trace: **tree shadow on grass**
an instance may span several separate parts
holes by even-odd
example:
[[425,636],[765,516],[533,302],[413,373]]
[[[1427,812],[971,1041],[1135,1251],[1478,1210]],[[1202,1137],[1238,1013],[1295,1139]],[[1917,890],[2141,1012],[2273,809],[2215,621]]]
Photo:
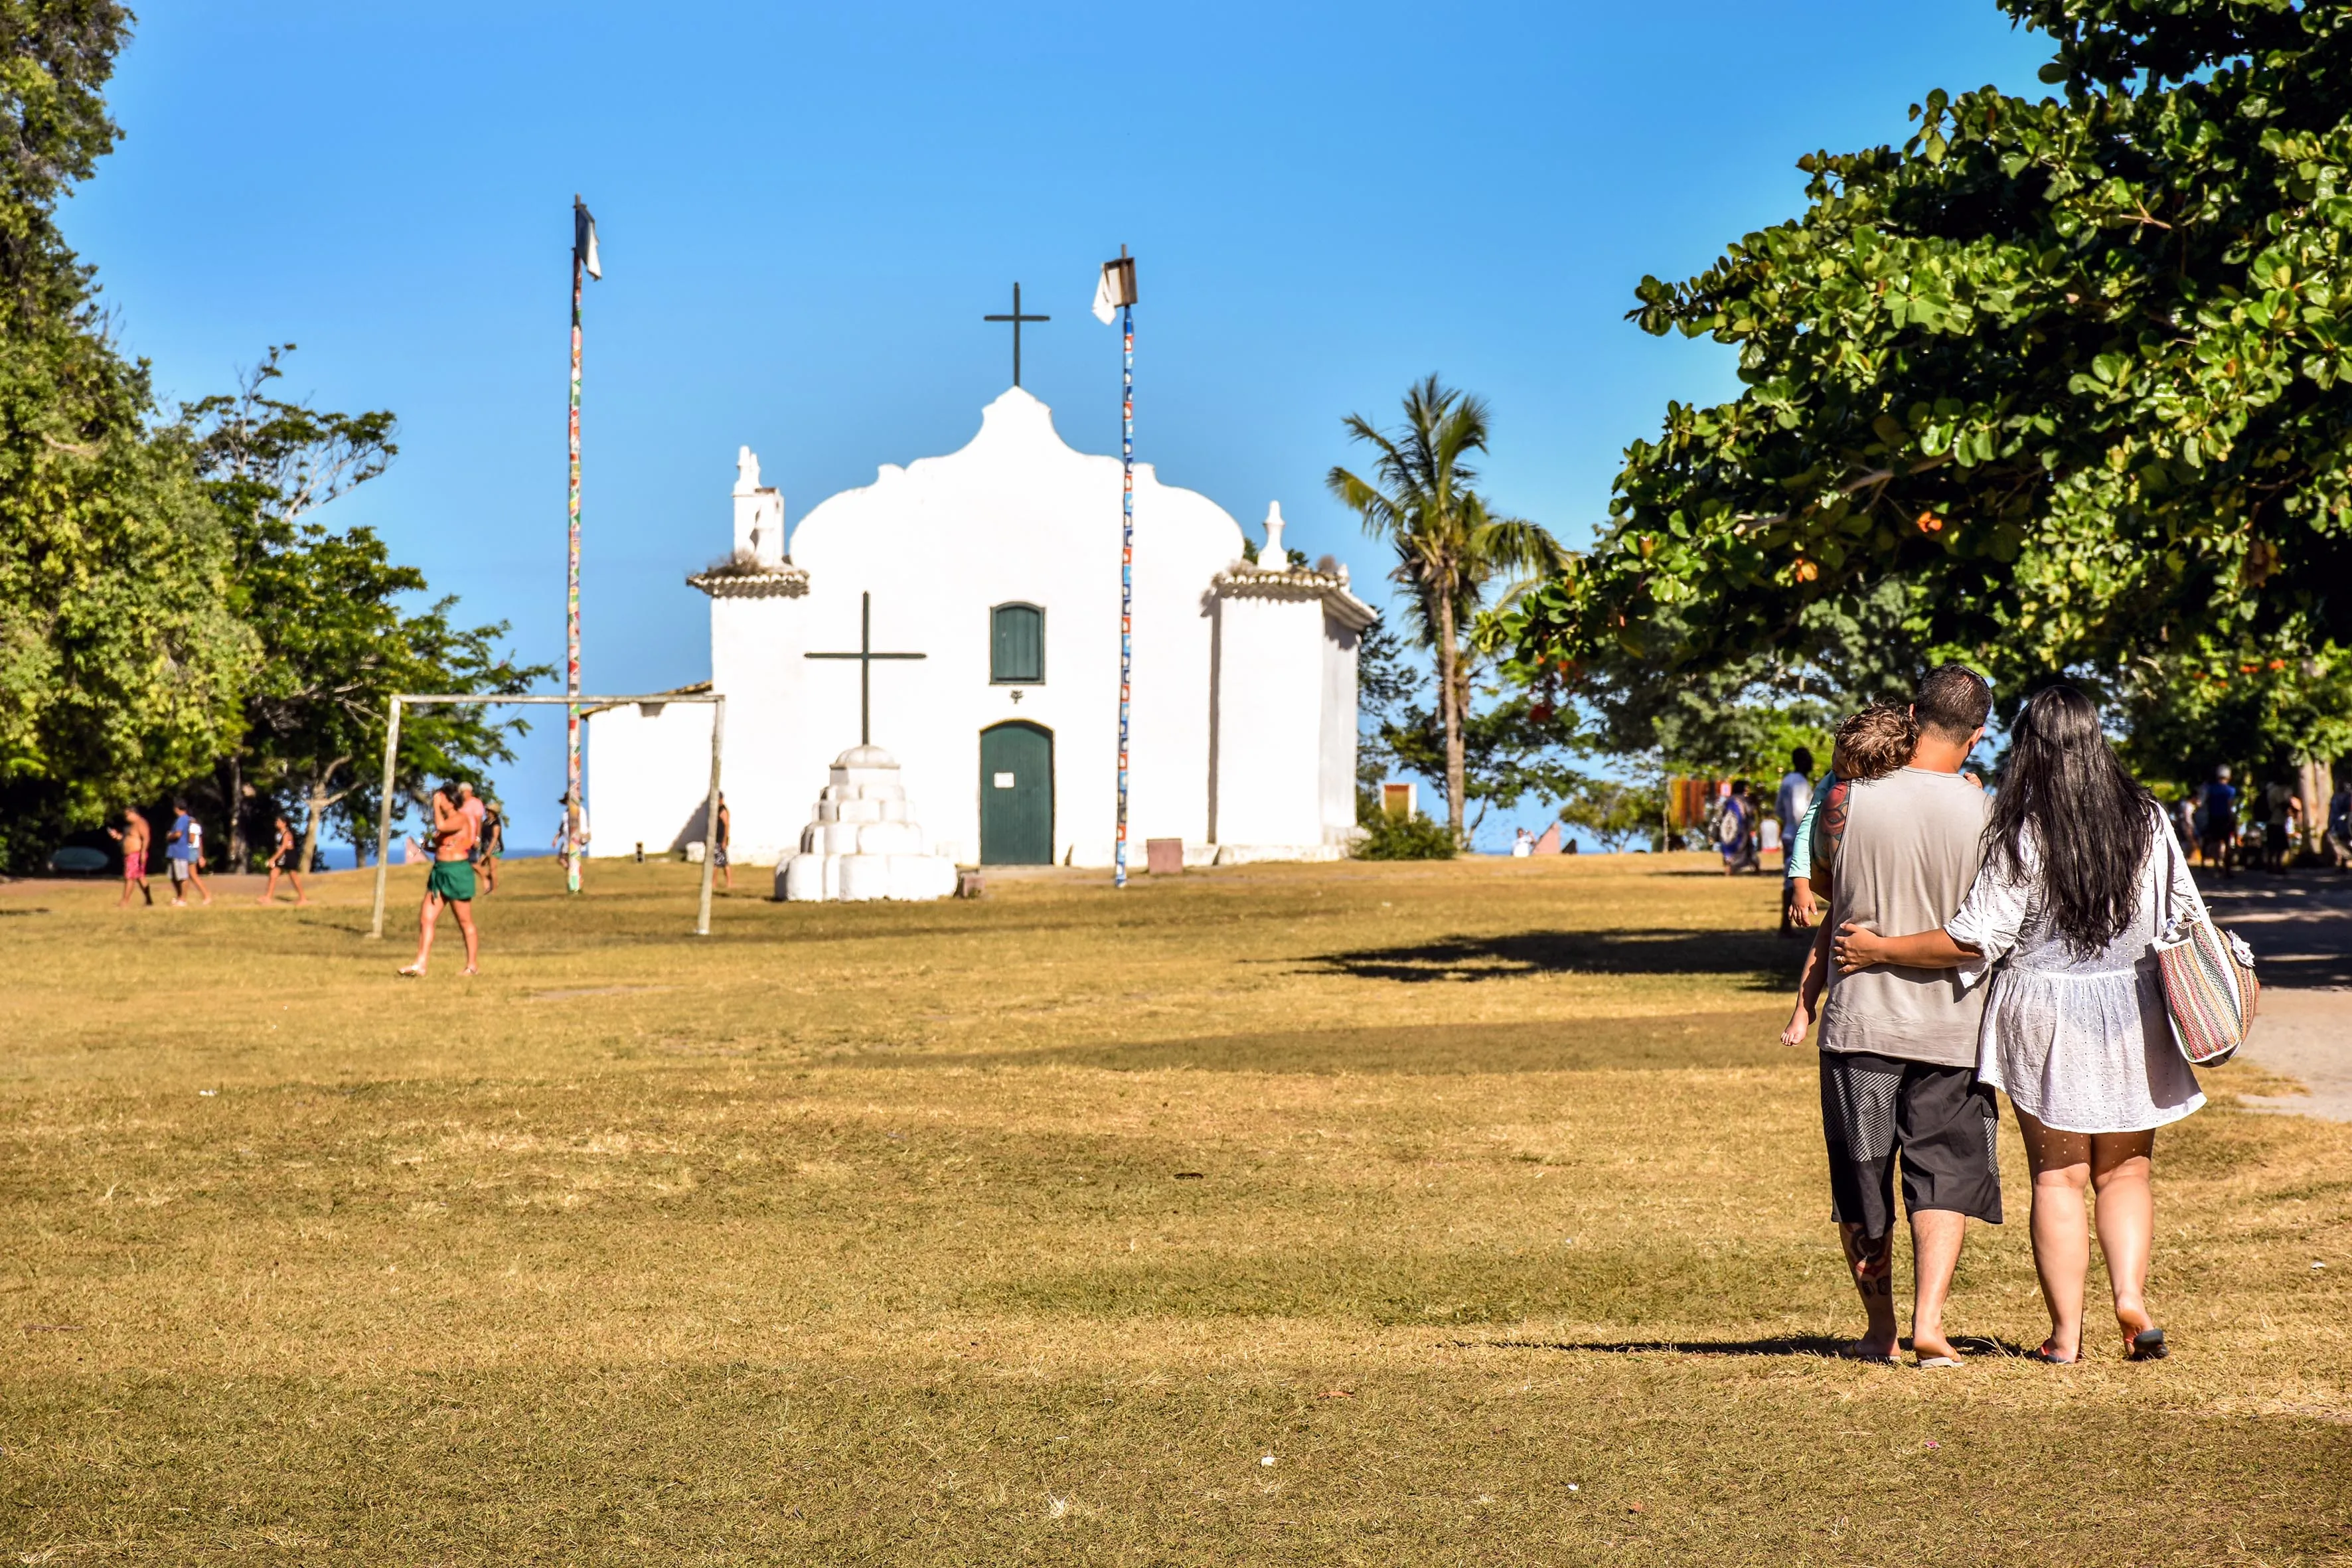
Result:
[[1304,958],[1308,973],[1411,983],[1466,983],[1545,974],[1700,974],[1742,978],[1748,990],[1783,990],[1800,972],[1806,944],[1767,931],[1695,931],[1680,929],[1638,929],[1599,931],[1537,931],[1486,936],[1453,936],[1409,945],[1346,951]]
[[1693,1068],[1811,1067],[1811,1052],[1791,1053],[1776,1042],[1781,1014],[1775,1008],[1751,1012],[1707,1012],[1643,1016],[1260,1032],[1143,1040],[1106,1039],[1071,1045],[996,1049],[878,1052],[845,1058],[840,1065],[897,1069],[968,1067],[1064,1066],[1126,1071],[1177,1070],[1419,1076],[1565,1071],[1685,1070]]
[[[1456,1341],[1454,1348],[1632,1354],[1658,1353],[1744,1357],[1811,1356],[1828,1359],[1845,1359],[1838,1353],[1853,1342],[1850,1338],[1817,1335],[1791,1335],[1747,1340],[1569,1342],[1521,1341]],[[1953,1340],[1953,1346],[1964,1355],[2021,1357],[2028,1353],[2024,1348],[2003,1339],[1960,1335]]]

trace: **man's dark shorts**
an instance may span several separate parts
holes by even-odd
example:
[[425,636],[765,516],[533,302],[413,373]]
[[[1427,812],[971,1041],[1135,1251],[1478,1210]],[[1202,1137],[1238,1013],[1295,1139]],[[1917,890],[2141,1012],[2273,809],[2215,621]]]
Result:
[[1997,1103],[1992,1089],[1978,1083],[1973,1068],[1940,1067],[1864,1053],[1821,1051],[1821,1092],[1835,1219],[1859,1225],[1873,1242],[1892,1229],[1895,1157],[1901,1153],[1903,1198],[1906,1213],[1940,1208],[1998,1225],[2002,1219],[1997,1150]]

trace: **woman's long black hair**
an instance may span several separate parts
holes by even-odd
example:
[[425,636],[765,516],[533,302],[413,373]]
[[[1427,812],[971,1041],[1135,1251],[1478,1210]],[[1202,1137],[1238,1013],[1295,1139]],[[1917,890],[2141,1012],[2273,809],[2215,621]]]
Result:
[[2140,870],[2150,850],[2155,826],[2152,795],[2124,769],[2101,729],[2097,709],[2078,689],[2062,684],[2044,689],[2028,702],[2016,726],[1985,834],[1987,860],[2006,875],[2020,875],[2024,844],[2029,835],[2038,854],[2043,904],[2058,933],[2076,955],[2087,956],[2105,947],[2130,924],[2135,915]]

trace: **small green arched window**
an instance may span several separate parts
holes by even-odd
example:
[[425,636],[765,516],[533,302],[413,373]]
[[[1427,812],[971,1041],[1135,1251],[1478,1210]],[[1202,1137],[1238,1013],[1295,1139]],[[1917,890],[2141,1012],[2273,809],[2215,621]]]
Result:
[[991,681],[994,684],[1043,684],[1045,680],[1045,613],[1041,607],[1023,602],[996,605],[991,611]]

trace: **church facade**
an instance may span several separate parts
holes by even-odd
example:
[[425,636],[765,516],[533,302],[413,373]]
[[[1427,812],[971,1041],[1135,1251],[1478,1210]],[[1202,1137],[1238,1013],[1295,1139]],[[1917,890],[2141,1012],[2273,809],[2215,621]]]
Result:
[[[1116,838],[1122,465],[1065,445],[1045,404],[1016,386],[985,408],[978,436],[958,452],[880,469],[875,483],[828,498],[787,534],[782,497],[760,482],[757,457],[740,454],[732,553],[688,583],[709,597],[712,687],[725,695],[724,780],[737,862],[775,864],[808,848],[814,805],[843,754],[865,743],[897,760],[909,821],[920,823],[928,852],[962,864],[1110,865]],[[1181,838],[1188,862],[1337,858],[1355,833],[1358,641],[1377,613],[1351,593],[1342,564],[1297,565],[1283,546],[1278,507],[1255,563],[1234,519],[1202,494],[1160,483],[1150,465],[1135,466],[1129,863],[1141,868],[1146,838]],[[589,715],[587,799],[596,856],[667,852],[703,838],[712,708],[676,704],[620,706]]]

